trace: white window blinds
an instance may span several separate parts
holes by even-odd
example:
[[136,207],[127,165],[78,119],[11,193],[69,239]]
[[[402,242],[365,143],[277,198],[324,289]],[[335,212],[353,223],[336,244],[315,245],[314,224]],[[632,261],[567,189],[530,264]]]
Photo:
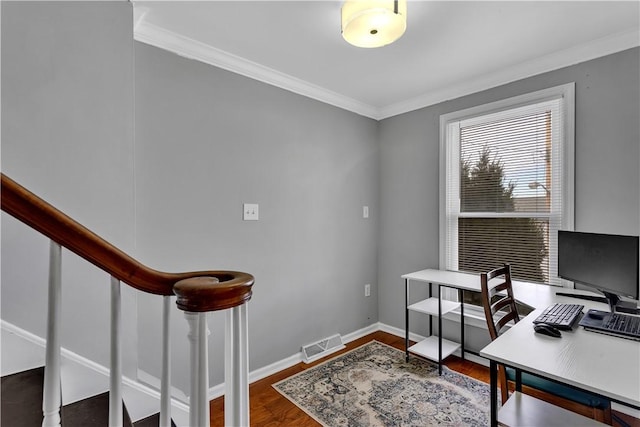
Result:
[[506,263],[511,263],[514,278],[528,281],[546,283],[559,283],[556,274],[556,249],[557,230],[568,224],[562,220],[565,210],[565,169],[566,113],[565,98],[560,94],[543,100],[461,119],[446,121],[445,228],[444,234],[445,268],[476,273],[490,270]]

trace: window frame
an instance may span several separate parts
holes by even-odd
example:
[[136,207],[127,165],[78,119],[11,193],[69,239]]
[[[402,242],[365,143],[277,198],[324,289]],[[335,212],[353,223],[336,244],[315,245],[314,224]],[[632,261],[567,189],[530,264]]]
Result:
[[[459,142],[459,135],[452,124],[488,115],[515,109],[529,105],[541,103],[558,99],[562,100],[560,108],[564,119],[561,124],[562,128],[563,138],[561,145],[562,176],[560,180],[561,186],[562,209],[560,225],[560,229],[569,230],[574,230],[575,212],[574,208],[575,164],[575,82],[565,84],[465,109],[440,115],[439,190],[439,269],[447,269],[447,258],[449,251],[447,247],[448,222],[447,195],[447,169],[452,160],[459,163],[460,157],[460,147],[456,144],[449,144],[451,138]],[[573,287],[573,283],[562,279],[550,280],[557,277],[557,249],[553,247],[557,244],[556,238],[550,235],[549,260],[549,280],[554,286]],[[454,181],[451,185],[460,185]],[[459,180],[459,175],[453,180]],[[555,214],[550,212],[549,217]]]

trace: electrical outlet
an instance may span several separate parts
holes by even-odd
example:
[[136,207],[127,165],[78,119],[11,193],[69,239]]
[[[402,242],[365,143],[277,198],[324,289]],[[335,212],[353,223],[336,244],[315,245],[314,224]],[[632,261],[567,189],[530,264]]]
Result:
[[244,204],[243,205],[243,220],[255,220],[255,221],[259,220],[259,205],[257,204],[250,204],[246,203]]
[[369,297],[371,294],[371,285],[369,284],[365,284],[364,287],[365,297]]
[[363,206],[363,218],[367,219],[368,217],[369,219],[369,207],[367,206]]

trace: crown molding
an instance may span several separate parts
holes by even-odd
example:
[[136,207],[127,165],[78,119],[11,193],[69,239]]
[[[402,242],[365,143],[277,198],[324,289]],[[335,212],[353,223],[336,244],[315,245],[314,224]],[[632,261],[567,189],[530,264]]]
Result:
[[384,107],[379,110],[379,119],[390,117],[447,101],[540,74],[576,64],[632,48],[640,46],[640,29],[633,28],[628,30],[540,57],[493,73],[484,75],[464,83],[423,94],[423,95]]
[[172,52],[184,57],[206,63],[295,93],[310,98],[374,119],[378,118],[378,109],[374,107],[356,100],[262,65],[195,40],[167,30],[158,26],[140,20],[134,28],[134,39],[141,42]]
[[380,108],[367,104],[259,64],[157,26],[139,19],[134,28],[134,36],[135,40],[211,65],[335,106],[375,120],[380,120],[474,93],[533,76],[635,47],[640,46],[640,29],[634,28],[580,45],[559,51],[492,73],[480,76],[472,80],[425,93],[419,96]]

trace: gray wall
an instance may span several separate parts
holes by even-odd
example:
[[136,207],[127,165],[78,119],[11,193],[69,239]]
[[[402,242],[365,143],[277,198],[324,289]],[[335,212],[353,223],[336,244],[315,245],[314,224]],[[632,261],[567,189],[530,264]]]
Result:
[[[377,249],[379,166],[376,121],[140,43],[135,43],[136,148],[136,232],[138,248],[144,262],[166,270],[227,269],[251,272],[255,277],[254,295],[249,305],[250,370],[260,368],[297,353],[303,345],[335,333],[347,334],[377,321]],[[160,302],[143,296],[139,298],[140,338],[140,366],[158,376],[160,363],[157,357],[158,324],[150,335]],[[172,321],[177,343],[174,349],[174,383],[185,390],[188,379],[187,370],[186,322],[181,314]],[[223,382],[222,357],[224,316],[210,316],[212,367],[212,384]],[[242,221],[242,203],[259,203],[260,221]],[[372,297],[364,298],[364,284],[372,284]],[[364,204],[370,207],[370,219],[361,218]]]
[[[346,334],[379,321],[403,329],[404,317],[401,274],[438,265],[438,122],[441,114],[572,81],[576,82],[576,227],[581,230],[639,234],[640,182],[638,48],[548,73],[378,122],[133,41],[131,5],[125,2],[58,3],[2,2],[2,170],[148,265],[163,270],[236,269],[256,275],[255,295],[250,304],[250,370],[260,368],[298,352],[301,345],[337,332]],[[2,318],[44,337],[47,241],[3,214],[2,221]],[[108,277],[67,253],[64,262],[64,346],[100,363],[107,365]],[[126,374],[139,368],[158,376],[159,298],[129,292],[125,286],[125,320],[127,335]],[[186,320],[174,309],[174,384],[187,391]],[[211,315],[212,385],[222,382],[223,315]],[[241,209],[243,202],[260,203],[260,222],[242,222]],[[363,297],[363,284],[372,284],[372,297]],[[362,205],[370,206],[370,219],[362,219]]]
[[[133,69],[132,8],[128,2],[43,2],[8,2],[2,1],[2,171],[74,218],[126,251],[134,249],[133,143]],[[7,215],[2,214],[2,318],[44,338],[47,294],[48,241]],[[109,355],[109,276],[74,255],[63,252],[63,346],[107,366]],[[123,328],[126,332],[124,361],[127,374],[135,373],[135,328]],[[135,324],[135,294],[123,288],[123,311],[125,324]]]
[[[575,226],[576,230],[636,235],[640,233],[639,198],[640,138],[639,47],[529,78],[381,121],[379,126],[381,165],[380,171],[381,207],[378,273],[379,287],[379,322],[404,329],[404,288],[400,278],[402,274],[426,268],[438,268],[439,241],[438,224],[439,117],[443,114],[570,82],[576,82]],[[412,332],[425,333],[425,328],[417,328]]]

